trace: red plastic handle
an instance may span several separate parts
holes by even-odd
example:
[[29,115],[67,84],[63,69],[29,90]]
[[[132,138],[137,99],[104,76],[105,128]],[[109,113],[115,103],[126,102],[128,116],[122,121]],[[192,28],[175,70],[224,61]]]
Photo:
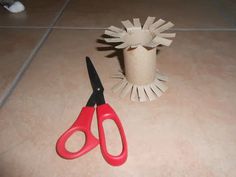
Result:
[[[104,158],[110,165],[117,166],[122,165],[127,159],[128,151],[126,137],[121,123],[118,117],[112,108],[107,104],[104,104],[97,107],[98,128],[99,132],[99,138],[101,151]],[[104,120],[107,120],[105,119],[109,119],[113,120],[118,128],[121,137],[122,143],[122,147],[123,145],[122,151],[118,156],[114,156],[108,153],[107,149],[104,130],[103,125],[102,125]]]
[[[92,120],[94,112],[94,107],[83,107],[78,117],[71,127],[64,133],[61,136],[58,140],[56,146],[57,154],[66,159],[73,159],[79,157],[96,147],[99,143],[99,142],[97,138],[93,136],[90,130]],[[82,131],[85,135],[85,143],[81,149],[79,151],[75,152],[71,152],[66,149],[65,145],[66,141],[70,138],[70,136],[74,133],[78,131]]]

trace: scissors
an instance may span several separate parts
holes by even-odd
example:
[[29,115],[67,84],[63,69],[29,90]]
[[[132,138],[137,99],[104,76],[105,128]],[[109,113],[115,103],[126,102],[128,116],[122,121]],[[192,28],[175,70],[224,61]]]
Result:
[[[57,141],[56,148],[58,155],[66,159],[72,159],[77,158],[85,154],[94,148],[100,143],[100,148],[104,159],[111,165],[116,166],[122,165],[126,161],[128,152],[127,147],[127,143],[125,133],[121,123],[116,113],[108,103],[105,103],[105,99],[103,93],[104,89],[97,73],[94,66],[91,61],[89,57],[86,57],[86,62],[88,73],[92,87],[93,91],[87,102],[86,106],[82,108],[82,109],[78,117],[69,129],[64,132]],[[121,138],[122,146],[122,150],[120,154],[116,156],[111,155],[107,150],[105,135],[103,125],[103,121],[109,119],[114,121],[119,131]],[[85,142],[82,148],[76,152],[71,152],[66,149],[65,143],[74,133],[79,131],[83,132],[85,135]],[[94,136],[91,131],[91,125],[93,116],[95,109],[96,104],[96,111],[98,126],[99,140]]]

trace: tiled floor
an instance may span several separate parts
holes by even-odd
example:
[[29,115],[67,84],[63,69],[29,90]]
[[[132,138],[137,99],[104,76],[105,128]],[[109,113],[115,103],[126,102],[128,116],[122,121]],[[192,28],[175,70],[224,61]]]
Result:
[[[236,41],[236,4],[233,0],[189,1],[172,0],[124,1],[87,1],[65,0],[35,1],[25,0],[27,11],[21,14],[14,15],[0,9],[0,98],[1,103],[0,118],[0,177],[28,176],[37,177],[54,176],[109,177],[113,176],[136,177],[146,176],[151,177],[236,177],[236,108],[236,53],[235,49]],[[168,83],[169,89],[163,96],[153,102],[143,103],[130,102],[128,98],[122,99],[112,93],[111,88],[117,81],[110,76],[118,71],[120,67],[117,56],[108,57],[114,50],[100,50],[103,45],[97,41],[104,32],[104,28],[110,25],[121,26],[119,21],[139,17],[143,20],[149,15],[169,20],[176,24],[174,31],[178,34],[169,48],[164,48],[157,54],[157,59],[160,70],[167,74],[170,79]],[[70,161],[60,158],[55,151],[55,144],[59,136],[74,120],[87,99],[91,92],[84,59],[87,54],[91,57],[104,83],[106,98],[119,115],[126,133],[129,147],[129,156],[127,161],[123,166],[113,167],[107,164],[103,159],[98,147],[83,157]],[[109,133],[110,148],[117,152],[120,148],[113,133]],[[92,130],[97,135],[96,119],[94,119]],[[114,127],[110,127],[110,132],[114,132]],[[71,146],[76,146],[74,140]]]

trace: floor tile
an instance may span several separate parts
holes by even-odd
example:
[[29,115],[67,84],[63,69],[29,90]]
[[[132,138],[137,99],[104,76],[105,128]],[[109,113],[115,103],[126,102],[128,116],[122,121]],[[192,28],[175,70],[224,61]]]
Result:
[[[236,43],[236,39],[231,37],[236,34],[235,32],[207,32],[203,33],[184,33],[187,40],[181,41],[186,44],[179,54],[179,51],[171,60],[173,66],[182,65],[181,70],[173,69],[173,67],[167,64],[168,60],[163,59],[163,69],[171,73],[170,78],[174,78],[180,73],[188,73],[185,77],[189,82],[182,82],[188,90],[191,89],[191,91],[182,90],[186,93],[191,92],[181,99],[186,101],[186,104],[190,104],[194,103],[195,114],[194,117],[197,121],[201,131],[205,136],[208,146],[211,150],[208,155],[212,154],[213,158],[206,160],[206,164],[218,161],[218,165],[213,167],[213,171],[218,173],[219,176],[234,176],[235,174],[234,166],[236,165],[236,155],[235,151],[236,139],[235,118],[236,110],[235,112],[236,97],[235,90],[236,86],[235,82],[236,78],[236,64],[235,57],[236,53],[233,47]],[[177,51],[165,50],[168,55],[163,53],[163,55],[172,56]],[[196,70],[196,76],[189,75],[189,69],[190,70]],[[193,97],[192,92],[196,93],[197,97]],[[173,45],[179,45],[177,42]],[[221,162],[222,156],[224,160]],[[191,38],[191,44],[189,43]],[[170,86],[171,89],[174,86]],[[186,61],[183,60],[184,57]],[[189,61],[191,65],[188,64]]]
[[65,0],[58,0],[38,1],[24,0],[22,1],[25,6],[26,10],[25,11],[21,13],[15,14],[10,13],[3,8],[0,8],[0,26],[48,26],[50,25],[60,9],[62,8],[64,1]]
[[105,28],[111,25],[121,26],[120,20],[131,19],[137,17],[141,18],[143,23],[147,16],[153,16],[159,18],[163,18],[164,20],[171,21],[175,24],[177,28],[212,28],[231,27],[233,24],[226,19],[221,13],[218,7],[213,4],[212,1],[206,1],[202,0],[198,1],[192,1],[170,0],[166,1],[162,0],[134,1],[135,0],[126,1],[124,0],[111,2],[107,0],[97,1],[82,1],[72,0],[64,12],[62,17],[57,25],[62,26],[93,27],[100,27]]
[[217,7],[219,8],[220,12],[222,15],[229,23],[233,24],[234,29],[236,26],[236,1],[232,0],[218,0],[214,2]]
[[0,29],[0,51],[1,55],[0,62],[0,97],[4,95],[5,92],[6,94],[6,90],[10,85],[16,76],[19,70],[34,48],[40,39],[44,32],[44,30],[30,30],[4,29]]
[[[204,177],[216,177],[235,176],[234,168],[236,164],[235,148],[236,148],[235,133],[236,113],[234,108],[236,97],[235,92],[236,68],[235,52],[234,48],[236,40],[232,37],[235,32],[179,32],[170,48],[162,48],[157,57],[159,69],[168,75],[170,79],[168,83],[169,89],[163,96],[153,102],[143,103],[132,102],[127,99],[122,99],[112,93],[111,88],[117,81],[110,77],[119,70],[120,66],[116,56],[107,57],[113,50],[103,50],[106,45],[97,42],[104,30],[54,30],[38,54],[23,78],[0,112],[0,140],[2,144],[0,148],[0,168],[1,176],[33,176],[37,177],[46,176],[102,176],[138,176],[151,176],[175,177],[179,176]],[[120,117],[126,132],[129,148],[129,156],[127,161],[123,166],[116,168],[109,166],[102,158],[99,147],[82,157],[71,161],[61,159],[55,152],[55,143],[60,134],[70,126],[77,116],[81,108],[86,102],[91,92],[91,88],[86,70],[85,59],[87,55],[91,57],[104,84],[106,98]],[[91,127],[97,137],[96,120]],[[112,148],[117,148],[114,139],[109,139]]]

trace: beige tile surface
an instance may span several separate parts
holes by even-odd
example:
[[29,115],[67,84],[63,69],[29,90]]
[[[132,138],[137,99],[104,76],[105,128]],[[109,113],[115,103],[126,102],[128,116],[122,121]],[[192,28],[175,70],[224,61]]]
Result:
[[[179,176],[204,177],[216,177],[235,176],[236,156],[235,150],[236,146],[235,108],[236,98],[235,91],[236,69],[235,52],[234,48],[236,41],[233,37],[235,32],[179,32],[171,47],[162,49],[157,56],[159,69],[167,74],[170,79],[168,83],[169,89],[160,99],[149,103],[139,103],[131,102],[127,99],[120,99],[117,95],[113,95],[110,89],[116,81],[109,77],[119,69],[119,63],[116,57],[106,58],[112,51],[98,51],[97,48],[104,45],[95,42],[104,30],[55,30],[51,35],[37,56],[14,92],[0,111],[0,176],[32,176],[36,177],[47,176],[88,176],[101,177],[120,176],[129,177],[150,176],[175,177]],[[84,59],[86,55],[91,56],[104,84],[106,98],[119,115],[126,132],[129,148],[129,156],[127,162],[121,167],[110,167],[102,158],[99,147],[82,157],[71,161],[61,159],[55,152],[55,143],[60,134],[69,127],[75,119],[91,92],[91,88],[88,78]],[[119,147],[113,138],[110,138],[110,146],[115,149]],[[96,121],[93,121],[92,131],[96,133]]]
[[226,18],[229,18],[227,19],[231,22],[230,23],[234,24],[234,28],[236,25],[236,1],[232,0],[222,0],[224,1],[219,1],[219,6],[221,7],[222,11],[222,12]]
[[23,4],[24,4],[26,9],[25,11],[21,13],[15,14],[10,13],[3,8],[1,6],[0,11],[0,26],[48,26],[50,25],[65,1],[66,0],[52,0],[42,1],[36,0],[38,1],[26,0],[22,0]]
[[149,16],[154,16],[158,18],[162,18],[165,20],[171,21],[176,24],[176,27],[181,28],[198,28],[205,27],[203,28],[226,27],[231,27],[233,26],[232,22],[225,18],[221,12],[218,6],[214,2],[201,0],[199,1],[192,1],[170,0],[149,0],[145,1],[137,0],[139,1],[134,0],[124,1],[126,0],[114,1],[105,0],[99,1],[83,1],[71,0],[63,15],[61,19],[57,25],[62,26],[94,27],[107,27],[111,25],[121,25],[120,22],[122,20],[131,19],[135,17],[139,17],[143,21]]
[[29,30],[5,29],[0,29],[0,51],[1,55],[0,60],[0,96],[2,96],[6,91],[6,90],[9,86],[18,73],[20,68],[28,57],[36,45],[43,34],[45,30],[33,30],[27,29]]

